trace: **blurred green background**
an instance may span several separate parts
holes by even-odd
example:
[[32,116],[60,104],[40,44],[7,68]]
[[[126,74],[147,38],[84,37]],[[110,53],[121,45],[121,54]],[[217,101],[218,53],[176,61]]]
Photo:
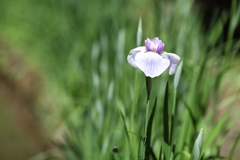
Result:
[[[205,1],[179,0],[148,1],[144,0],[86,0],[0,0],[0,160],[7,160],[68,159],[72,160],[77,159],[117,159],[110,149],[116,145],[121,148],[121,159],[128,159],[127,139],[124,132],[111,129],[115,128],[123,128],[122,118],[119,113],[121,109],[129,124],[134,98],[134,86],[138,86],[138,108],[135,114],[136,128],[140,129],[145,110],[145,88],[144,75],[130,66],[127,62],[126,58],[130,50],[136,47],[136,36],[138,21],[141,16],[143,24],[143,39],[158,37],[165,43],[165,50],[177,54],[184,59],[183,75],[180,82],[179,96],[192,107],[196,107],[197,129],[206,127],[206,137],[211,135],[211,130],[225,112],[230,105],[234,103],[233,110],[229,115],[235,118],[221,128],[217,133],[219,140],[213,139],[211,145],[217,149],[208,150],[208,154],[220,152],[221,156],[228,156],[236,137],[240,135],[239,124],[239,102],[234,98],[239,88],[240,73],[239,66],[239,26],[240,4],[237,0],[206,3]],[[162,76],[154,79],[155,93],[161,97],[164,92],[165,82],[169,78],[165,72]],[[179,102],[179,113],[185,113],[183,102]],[[139,83],[134,82],[135,74],[139,75]],[[184,124],[186,118],[179,118],[179,124]],[[197,134],[192,125],[189,134]],[[233,157],[238,160],[240,154],[236,151]],[[156,124],[155,125],[156,133],[161,133]],[[162,115],[155,118],[160,121]],[[157,113],[162,113],[160,107]],[[186,147],[187,152],[191,148]]]

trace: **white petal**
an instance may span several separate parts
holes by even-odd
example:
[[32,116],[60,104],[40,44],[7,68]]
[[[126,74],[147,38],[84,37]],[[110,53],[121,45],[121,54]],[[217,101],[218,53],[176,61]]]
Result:
[[146,47],[144,46],[140,47],[138,47],[131,50],[129,54],[131,54],[135,56],[136,53],[141,52],[146,52]]
[[127,56],[128,63],[135,68],[139,68],[135,65],[135,62],[134,57],[136,57],[130,54]]
[[169,75],[171,75],[175,74],[176,70],[181,58],[177,55],[176,54],[164,52],[164,53],[161,54],[161,56],[168,58],[170,61],[169,71]]
[[127,58],[129,64],[135,68],[139,68],[135,65],[135,55],[140,52],[146,52],[146,47],[139,47],[132,49],[129,54]]
[[153,52],[149,52],[143,53],[145,52],[139,52],[139,53],[135,55],[135,65],[145,73],[145,75],[150,77],[153,78],[160,75],[161,74],[167,69],[170,64],[170,62],[169,60],[164,58],[158,54]]

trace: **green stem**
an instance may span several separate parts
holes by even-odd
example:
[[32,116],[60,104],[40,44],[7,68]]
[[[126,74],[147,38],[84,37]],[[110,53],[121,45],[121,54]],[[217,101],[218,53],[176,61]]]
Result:
[[148,119],[149,105],[149,99],[147,102],[146,110],[145,123],[145,139],[147,136],[147,129]]
[[[147,98],[146,114],[145,119],[145,134],[144,132],[145,136],[145,142],[147,138],[147,129],[148,125],[147,127],[148,123],[148,116],[149,112],[148,114],[149,110],[149,102],[151,90],[152,84],[152,78],[150,77],[146,77],[146,84]],[[145,153],[145,149],[146,149],[144,146],[144,152],[142,153]]]
[[152,82],[152,78],[150,77],[146,77],[146,84],[147,98],[147,103],[149,101],[151,92]]
[[[152,78],[150,77],[146,77],[146,84],[147,98],[147,105],[146,112],[145,127],[145,135],[147,135],[147,131],[148,117],[149,103],[150,96],[152,84]],[[146,139],[146,136],[145,137]]]

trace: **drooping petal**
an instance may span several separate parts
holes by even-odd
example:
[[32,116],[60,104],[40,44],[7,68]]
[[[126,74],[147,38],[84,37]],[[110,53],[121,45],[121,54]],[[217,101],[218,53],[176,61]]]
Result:
[[146,52],[146,47],[138,47],[133,49],[132,49],[127,57],[128,63],[135,68],[139,68],[135,65],[135,55],[140,52]]
[[127,56],[128,63],[135,68],[138,68],[135,63],[134,56],[130,54]]
[[150,77],[153,78],[160,75],[161,74],[168,68],[170,64],[170,60],[164,58],[158,54],[153,52],[149,52],[143,53],[145,52],[139,52],[139,53],[135,55],[135,65],[145,73],[145,75]]
[[169,71],[169,75],[171,75],[175,74],[176,70],[181,58],[177,55],[176,54],[164,52],[165,53],[160,54],[160,55],[169,59],[170,61]]

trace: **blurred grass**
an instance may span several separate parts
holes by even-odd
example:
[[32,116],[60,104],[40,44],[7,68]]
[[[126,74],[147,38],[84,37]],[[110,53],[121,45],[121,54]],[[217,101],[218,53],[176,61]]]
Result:
[[[122,113],[129,128],[132,124],[131,118],[133,114],[135,124],[133,132],[142,134],[145,111],[145,85],[143,73],[136,70],[127,64],[126,57],[130,50],[136,47],[136,32],[139,17],[142,17],[143,33],[143,39],[159,36],[165,44],[165,51],[177,54],[184,59],[183,71],[177,94],[177,112],[176,127],[180,133],[176,151],[190,153],[199,130],[204,127],[204,137],[211,137],[211,131],[215,125],[215,116],[220,105],[221,79],[228,70],[237,66],[231,63],[239,49],[239,40],[232,40],[232,35],[239,21],[237,17],[239,10],[239,5],[235,5],[231,15],[224,11],[207,33],[204,32],[201,14],[191,0],[163,1],[139,1],[135,0],[129,1],[124,0],[120,1],[95,0],[87,1],[66,0],[34,1],[29,0],[17,1],[0,0],[0,37],[15,50],[30,65],[39,70],[44,84],[42,88],[43,96],[42,102],[34,105],[36,114],[40,117],[47,131],[51,133],[52,139],[64,154],[63,159],[118,159],[111,151],[111,147],[118,146],[121,159],[137,159],[138,138],[130,133],[131,144],[129,144],[125,133],[112,128],[124,128],[119,109]],[[159,77],[153,79],[152,101],[158,95],[158,104],[153,124],[152,143],[154,152],[158,153],[163,140],[162,120],[163,100],[166,81],[169,80],[169,91],[173,90],[173,78],[165,73]],[[217,148],[219,144],[216,139],[216,134],[212,136],[216,142],[206,146],[206,157],[217,154]],[[222,34],[227,19],[232,23],[227,41],[222,40]],[[132,104],[135,98],[134,86],[138,87],[139,94],[136,110],[132,110]],[[189,111],[184,108],[186,103],[196,119],[196,124],[191,124],[191,119],[189,115]],[[169,97],[169,104],[172,104],[172,93]],[[47,158],[50,154],[44,154],[42,159]],[[136,74],[138,76],[137,81],[133,81]],[[224,138],[224,134],[218,134]]]

